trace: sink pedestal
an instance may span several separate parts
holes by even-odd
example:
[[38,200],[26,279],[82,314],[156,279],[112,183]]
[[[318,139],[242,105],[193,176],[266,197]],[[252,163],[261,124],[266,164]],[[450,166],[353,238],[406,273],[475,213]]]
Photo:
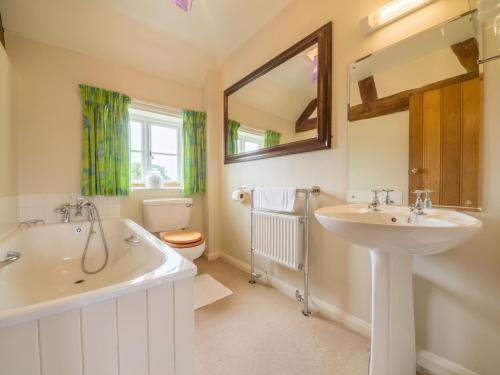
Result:
[[387,249],[370,249],[372,273],[372,324],[371,347],[370,375],[414,375],[416,371],[416,355],[412,279],[412,255],[400,250]]
[[408,207],[396,206],[385,206],[375,212],[363,204],[324,207],[315,211],[315,216],[325,228],[345,239],[370,250],[372,270],[372,329],[370,375],[416,375],[416,358],[412,278],[412,256],[417,255],[429,255],[444,252],[464,242],[480,230],[481,222],[475,218],[456,211],[437,209],[426,209],[425,213],[412,222],[408,222],[409,212]]

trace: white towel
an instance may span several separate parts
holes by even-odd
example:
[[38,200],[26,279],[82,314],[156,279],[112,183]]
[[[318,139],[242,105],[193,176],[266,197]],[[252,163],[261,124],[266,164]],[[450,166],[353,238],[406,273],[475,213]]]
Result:
[[260,210],[266,210],[288,212],[296,212],[296,193],[297,189],[292,187],[256,187],[254,191],[254,208]]

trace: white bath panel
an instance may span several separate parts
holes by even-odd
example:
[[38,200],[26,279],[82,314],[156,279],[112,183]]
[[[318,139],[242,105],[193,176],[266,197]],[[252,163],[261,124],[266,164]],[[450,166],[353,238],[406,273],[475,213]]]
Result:
[[5,328],[0,331],[0,351],[1,355],[0,366],[0,374],[30,375],[40,374],[38,343],[38,330],[36,320],[15,326]]
[[59,375],[82,375],[82,358],[80,316],[80,310],[71,310],[71,311],[40,319],[39,322],[39,330],[41,357],[42,374]]
[[149,357],[149,375],[175,375],[174,350],[174,320],[173,291],[173,285],[170,283],[154,288],[148,290],[148,311]]
[[192,354],[194,350],[194,320],[193,297],[193,279],[191,278],[174,282],[174,304],[175,308],[174,312],[175,320],[175,354],[176,374],[181,375],[189,375],[193,374],[193,359]]
[[116,304],[114,299],[100,303],[90,305],[81,309],[82,329],[83,364],[86,374],[99,375],[118,375],[118,352],[116,310]]
[[119,363],[120,375],[148,375],[148,335],[147,308],[146,291],[140,291],[117,298],[117,307],[118,329],[119,335],[118,339],[119,353]]

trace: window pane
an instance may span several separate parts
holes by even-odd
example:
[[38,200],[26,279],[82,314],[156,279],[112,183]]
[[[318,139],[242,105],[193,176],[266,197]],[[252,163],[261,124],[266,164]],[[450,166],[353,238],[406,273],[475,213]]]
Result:
[[137,121],[130,121],[130,129],[131,149],[134,150],[138,150],[138,151],[142,150],[142,123]]
[[131,156],[130,166],[131,180],[134,181],[143,181],[143,161],[142,154],[143,153],[139,152],[132,151]]
[[249,141],[245,141],[244,144],[244,152],[247,152],[259,150],[259,144],[254,142]]
[[178,153],[177,149],[178,141],[178,129],[164,126],[152,125],[151,128],[151,142],[152,152],[176,154]]
[[178,164],[178,156],[169,156],[156,154],[152,154],[152,167],[153,171],[159,171],[163,178],[164,182],[175,181],[179,181]]

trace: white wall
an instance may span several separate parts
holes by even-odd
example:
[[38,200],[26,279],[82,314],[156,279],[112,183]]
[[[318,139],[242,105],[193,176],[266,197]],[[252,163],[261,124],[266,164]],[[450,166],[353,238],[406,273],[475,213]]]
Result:
[[0,235],[13,227],[18,220],[17,179],[17,156],[15,102],[15,77],[13,67],[4,47],[0,44],[0,173],[1,177],[0,190]]
[[[202,90],[183,85],[110,62],[31,40],[11,33],[6,33],[10,57],[15,68],[17,80],[18,130],[18,185],[20,194],[31,195],[76,194],[80,192],[81,176],[81,104],[78,83],[84,83],[125,93],[134,98],[157,104],[183,109],[204,110]],[[179,196],[179,191],[174,189],[150,190],[133,190],[129,198],[122,198],[122,214],[142,224],[141,199]],[[201,231],[202,223],[202,198],[195,198],[192,219],[192,227]]]
[[[333,94],[333,149],[224,166],[222,185],[222,250],[244,261],[249,261],[249,207],[230,201],[230,192],[239,186],[272,185],[284,185],[306,187],[319,184],[324,192],[316,205],[329,205],[344,202],[346,198],[347,180],[347,106],[348,96],[347,65],[357,58],[396,42],[401,39],[467,11],[470,7],[467,0],[439,1],[365,38],[359,33],[358,22],[371,11],[384,4],[386,0],[360,0],[348,4],[340,0],[319,0],[312,3],[307,0],[296,0],[226,61],[223,73],[224,89],[331,19],[334,23]],[[500,199],[497,192],[500,182],[500,170],[497,165],[500,158],[500,129],[496,119],[500,118],[500,66],[498,62],[485,67],[485,151],[484,212],[476,215],[484,221],[484,228],[479,237],[443,255],[415,258],[414,281],[417,340],[419,346],[482,375],[496,375],[500,366],[498,351],[500,344],[500,253],[497,248],[500,241]],[[347,243],[324,231],[315,220],[312,225],[311,254],[311,290],[314,295],[366,321],[370,320],[371,302],[370,262],[367,250]],[[301,287],[300,275],[260,261],[260,266],[285,281]]]

